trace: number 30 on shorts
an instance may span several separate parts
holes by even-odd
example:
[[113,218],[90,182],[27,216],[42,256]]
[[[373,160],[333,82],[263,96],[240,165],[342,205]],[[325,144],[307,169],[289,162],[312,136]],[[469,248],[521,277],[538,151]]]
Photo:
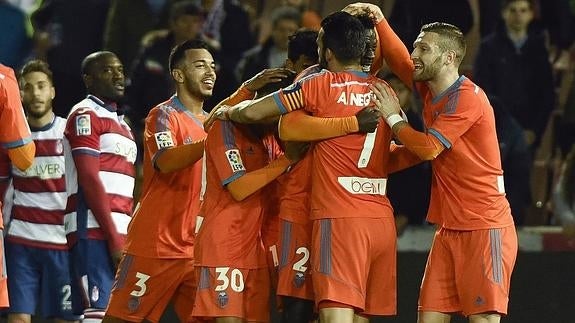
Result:
[[220,283],[215,287],[215,291],[225,291],[229,287],[236,292],[242,292],[244,289],[244,278],[242,272],[238,269],[235,268],[230,271],[230,267],[216,267],[215,271],[218,275],[216,279]]

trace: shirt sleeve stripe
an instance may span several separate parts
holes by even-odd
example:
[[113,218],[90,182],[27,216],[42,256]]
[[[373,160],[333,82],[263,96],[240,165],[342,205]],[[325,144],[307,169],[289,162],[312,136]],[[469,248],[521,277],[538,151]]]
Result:
[[3,148],[7,149],[11,149],[20,147],[25,145],[32,141],[32,138],[30,137],[26,137],[28,138],[23,138],[15,141],[7,142],[2,144]]
[[436,137],[446,148],[450,149],[452,145],[451,145],[450,141],[446,138],[440,133],[436,130],[431,128],[429,130],[428,128],[428,133]]
[[239,171],[234,173],[233,174],[233,175],[222,181],[222,186],[224,186],[234,181],[245,174],[245,171]]
[[76,148],[71,150],[73,155],[80,154],[84,154],[93,156],[98,157],[100,156],[100,152],[97,150],[92,149],[88,148]]

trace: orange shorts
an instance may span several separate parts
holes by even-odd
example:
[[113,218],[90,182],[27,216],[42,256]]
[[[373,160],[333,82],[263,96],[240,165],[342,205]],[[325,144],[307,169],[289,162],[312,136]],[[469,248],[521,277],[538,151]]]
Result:
[[159,321],[168,303],[173,302],[176,312],[181,322],[195,322],[191,315],[196,288],[195,270],[192,259],[186,258],[165,259],[141,257],[128,254],[124,254],[115,277],[115,281],[106,313],[108,315],[128,321],[138,321],[147,320],[153,322]]
[[312,282],[310,265],[311,235],[312,223],[304,224],[297,223],[281,220],[280,227],[280,240],[278,244],[279,254],[279,280],[277,290],[278,295],[310,300],[314,300],[313,286]]
[[[1,255],[0,260],[0,265],[2,269],[0,276],[0,308],[5,308],[9,307],[8,289],[7,284],[7,277],[4,247],[4,240],[0,238],[0,251]],[[3,230],[0,228],[0,235],[3,234]],[[0,205],[1,208],[1,202]],[[0,218],[1,221],[1,215]]]
[[312,274],[313,286],[317,305],[322,301],[329,301],[341,303],[354,307],[358,313],[368,315],[396,315],[396,235],[394,217],[387,218],[343,218],[314,220],[312,235]]
[[441,228],[436,232],[427,262],[419,296],[418,310],[449,313],[458,312],[466,316],[488,312],[495,312],[506,314],[507,310],[511,275],[514,267],[518,248],[516,228],[512,225],[504,228],[468,231],[458,231]]
[[248,269],[242,269],[227,267],[196,267],[196,273],[199,277],[198,287],[193,312],[194,317],[210,318],[227,317],[236,317],[252,322],[269,322],[269,312],[270,284],[268,268]]

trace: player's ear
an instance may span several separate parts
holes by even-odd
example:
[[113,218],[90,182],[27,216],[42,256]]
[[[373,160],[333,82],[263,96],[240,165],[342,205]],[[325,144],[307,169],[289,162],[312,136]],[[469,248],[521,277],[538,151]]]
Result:
[[82,77],[84,83],[86,88],[90,88],[92,85],[93,81],[93,77],[91,75],[87,74],[83,74]]
[[453,50],[449,50],[445,52],[446,57],[445,64],[448,65],[452,64],[455,60],[457,55],[455,51]]
[[177,69],[173,69],[171,73],[173,79],[178,83],[183,83],[184,81],[184,75],[182,70],[175,68]]

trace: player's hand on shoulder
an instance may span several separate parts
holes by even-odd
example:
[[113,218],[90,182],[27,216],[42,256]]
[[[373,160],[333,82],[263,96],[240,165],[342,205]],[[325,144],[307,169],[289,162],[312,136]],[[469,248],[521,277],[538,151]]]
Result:
[[359,132],[364,133],[370,133],[374,131],[377,127],[379,123],[381,116],[382,116],[380,111],[371,107],[367,107],[357,112],[355,116],[357,117]]
[[285,153],[284,153],[287,159],[289,159],[292,164],[297,162],[303,158],[309,149],[310,145],[310,143],[308,142],[304,142],[289,141],[285,142]]
[[275,83],[280,82],[284,79],[293,75],[295,73],[289,69],[283,68],[271,68],[263,70],[250,79],[243,84],[250,91],[254,92],[260,89],[266,85],[270,83]]
[[377,24],[384,19],[383,13],[380,7],[374,4],[368,3],[357,2],[348,5],[341,10],[347,12],[352,15],[358,15],[362,14],[366,12],[371,13],[374,17]]

